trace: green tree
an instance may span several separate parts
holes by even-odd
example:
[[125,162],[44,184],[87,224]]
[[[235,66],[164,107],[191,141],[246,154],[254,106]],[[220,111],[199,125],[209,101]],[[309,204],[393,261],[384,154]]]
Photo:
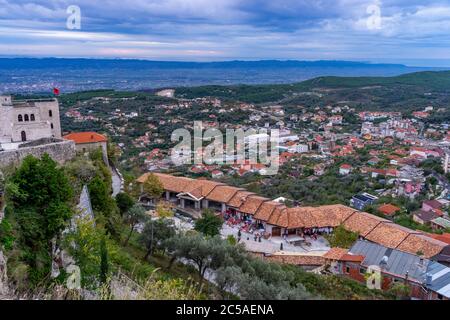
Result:
[[119,209],[121,216],[122,216],[135,204],[135,200],[127,193],[122,193],[124,192],[117,194],[116,198],[115,198],[117,206]]
[[5,183],[6,183],[4,175],[2,171],[0,169],[0,206],[2,205],[3,195],[3,194],[5,190]]
[[168,218],[173,217],[174,213],[170,204],[166,202],[162,202],[164,203],[158,203],[156,207],[156,212],[159,218]]
[[98,175],[92,179],[88,186],[90,196],[93,209],[97,213],[96,218],[99,223],[103,223],[107,226],[110,233],[114,233],[116,231],[111,230],[113,223],[111,221],[117,213],[117,209],[116,204],[114,200],[111,196],[110,188],[100,175]]
[[126,212],[124,218],[126,222],[130,227],[130,231],[126,239],[124,244],[127,245],[134,231],[137,224],[144,221],[146,217],[147,217],[145,208],[141,205],[140,204],[136,204]]
[[89,184],[89,191],[92,205],[93,209],[99,212],[105,212],[105,207],[106,205],[109,201],[109,196],[108,189],[105,182],[99,176],[95,176]]
[[64,240],[66,249],[68,248],[70,255],[74,258],[76,265],[80,267],[82,274],[81,282],[83,287],[91,288],[95,288],[97,283],[101,280],[102,272],[106,271],[106,264],[105,253],[109,250],[101,247],[104,245],[108,246],[107,238],[104,235],[104,230],[98,229],[93,221],[86,217],[84,218],[76,218],[76,228],[67,235]]
[[19,227],[19,236],[21,245],[24,251],[24,259],[30,267],[30,278],[33,283],[37,283],[49,274],[51,266],[51,260],[52,240],[59,235],[72,215],[71,204],[73,192],[67,176],[46,153],[40,160],[30,155],[24,159],[21,165],[12,176],[7,186],[7,191],[13,210],[14,217]]
[[388,290],[389,294],[390,293],[399,299],[402,299],[406,297],[410,296],[411,290],[411,288],[407,285],[405,283],[401,283],[399,282],[397,283],[393,283],[389,289]]
[[227,240],[229,244],[234,245],[238,244],[237,243],[237,242],[236,238],[232,235],[228,235],[226,239]]
[[213,237],[220,234],[221,229],[223,224],[223,219],[219,216],[215,215],[213,211],[209,209],[207,209],[203,211],[202,217],[195,222],[195,230],[204,234],[205,235]]
[[84,158],[80,158],[66,165],[66,171],[73,177],[80,181],[83,185],[88,183],[95,177],[97,173],[97,169],[94,165],[91,160]]
[[215,282],[217,285],[222,296],[222,300],[226,298],[229,292],[234,292],[241,282],[242,284],[245,279],[242,271],[239,267],[235,266],[231,266],[227,267],[222,267],[216,270]]
[[109,139],[108,138],[107,149],[107,155],[108,161],[112,164],[116,164],[117,160],[118,152],[117,146]]
[[0,222],[0,249],[2,245],[4,249],[9,250],[13,248],[13,246],[15,239],[12,226],[8,220],[6,219],[5,219]]
[[199,278],[203,281],[205,273],[209,269],[211,260],[211,255],[212,253],[210,243],[202,235],[195,233],[183,237],[179,236],[170,238],[167,242],[167,247],[169,252],[171,252],[172,259],[169,268],[173,262],[177,259],[183,258],[192,262],[196,266]]
[[148,177],[143,186],[143,190],[146,195],[151,198],[157,200],[160,198],[164,191],[164,188],[161,182],[158,178],[157,176],[152,173],[151,172],[148,176]]
[[168,240],[167,245],[168,251],[172,257],[171,263],[177,259],[184,259],[190,261],[196,268],[201,282],[204,278],[205,274],[208,270],[215,270],[215,280],[224,298],[228,292],[237,292],[239,296],[244,299],[304,299],[310,296],[304,287],[294,282],[294,277],[293,273],[284,271],[280,265],[266,262],[261,259],[254,258],[248,255],[242,246],[232,244],[218,236],[214,237],[205,237],[197,233],[183,235],[178,235]]
[[176,235],[176,230],[174,225],[173,220],[166,219],[152,219],[147,222],[144,227],[143,231],[140,236],[140,242],[144,245],[146,249],[146,253],[144,259],[146,260],[152,255],[155,250],[161,250],[165,249],[165,241],[171,238]]
[[327,236],[327,240],[330,242],[330,246],[332,247],[349,248],[353,245],[358,238],[358,234],[347,230],[341,225],[336,228],[335,229],[332,235]]

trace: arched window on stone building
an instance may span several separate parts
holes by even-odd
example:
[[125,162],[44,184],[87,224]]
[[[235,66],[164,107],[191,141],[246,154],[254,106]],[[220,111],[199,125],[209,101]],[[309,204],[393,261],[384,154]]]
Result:
[[31,113],[30,118],[31,121],[35,121],[35,116],[36,115],[32,114]]
[[27,114],[25,114],[24,118],[25,122],[28,122],[29,120],[29,115]]
[[23,122],[23,118],[22,115],[18,115],[18,122]]
[[52,117],[53,115],[52,110],[49,110],[49,117]]
[[27,140],[26,133],[27,132],[23,131],[21,133],[21,138],[22,142],[28,141]]

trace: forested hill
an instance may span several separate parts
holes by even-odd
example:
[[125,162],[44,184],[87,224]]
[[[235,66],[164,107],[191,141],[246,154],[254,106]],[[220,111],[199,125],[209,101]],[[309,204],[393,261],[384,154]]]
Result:
[[388,86],[405,85],[417,87],[421,87],[424,89],[432,91],[446,90],[450,90],[450,71],[426,71],[420,72],[410,73],[393,77],[320,77],[302,82],[300,85],[305,86],[311,89],[316,87],[335,88],[360,88],[368,86]]
[[429,71],[405,74],[393,77],[320,77],[294,84],[266,85],[205,86],[189,88],[177,88],[176,97],[191,98],[209,96],[251,103],[282,103],[286,105],[295,105],[312,106],[332,104],[346,104],[353,107],[368,110],[391,110],[409,112],[415,110],[419,110],[425,106],[446,107],[450,106],[450,71]]

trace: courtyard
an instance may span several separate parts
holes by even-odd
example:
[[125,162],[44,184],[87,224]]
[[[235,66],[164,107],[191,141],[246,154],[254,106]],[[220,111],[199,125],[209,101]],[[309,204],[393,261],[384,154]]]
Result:
[[[303,239],[297,236],[288,236],[286,240],[281,237],[271,237],[267,239],[263,237],[255,237],[255,234],[243,231],[241,231],[240,243],[243,243],[248,251],[269,254],[282,251],[285,252],[299,253],[318,252],[322,251],[327,252],[330,248],[328,241],[322,236],[317,236],[317,239],[306,237]],[[222,237],[226,238],[231,235],[238,240],[239,226],[231,226],[225,223],[224,222],[221,232]]]

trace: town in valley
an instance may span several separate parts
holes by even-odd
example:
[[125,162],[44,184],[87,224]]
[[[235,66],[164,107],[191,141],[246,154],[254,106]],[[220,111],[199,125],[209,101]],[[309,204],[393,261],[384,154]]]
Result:
[[[38,305],[64,299],[72,305],[61,312],[52,307],[49,314],[92,313],[84,307],[72,307],[74,301],[88,301],[95,311],[119,314],[142,307],[152,318],[156,312],[181,318],[202,318],[250,316],[281,319],[286,317],[329,316],[371,306],[353,302],[359,300],[379,304],[378,313],[386,313],[386,307],[405,302],[401,310],[415,313],[416,301],[433,302],[433,309],[450,301],[450,0],[405,1],[401,0],[336,1],[280,0],[273,1],[135,0],[124,1],[0,0],[0,309],[4,311],[3,300],[38,301]],[[115,301],[144,301],[127,309]],[[111,301],[107,308],[97,307],[91,301]],[[18,307],[13,313],[31,309]]]

